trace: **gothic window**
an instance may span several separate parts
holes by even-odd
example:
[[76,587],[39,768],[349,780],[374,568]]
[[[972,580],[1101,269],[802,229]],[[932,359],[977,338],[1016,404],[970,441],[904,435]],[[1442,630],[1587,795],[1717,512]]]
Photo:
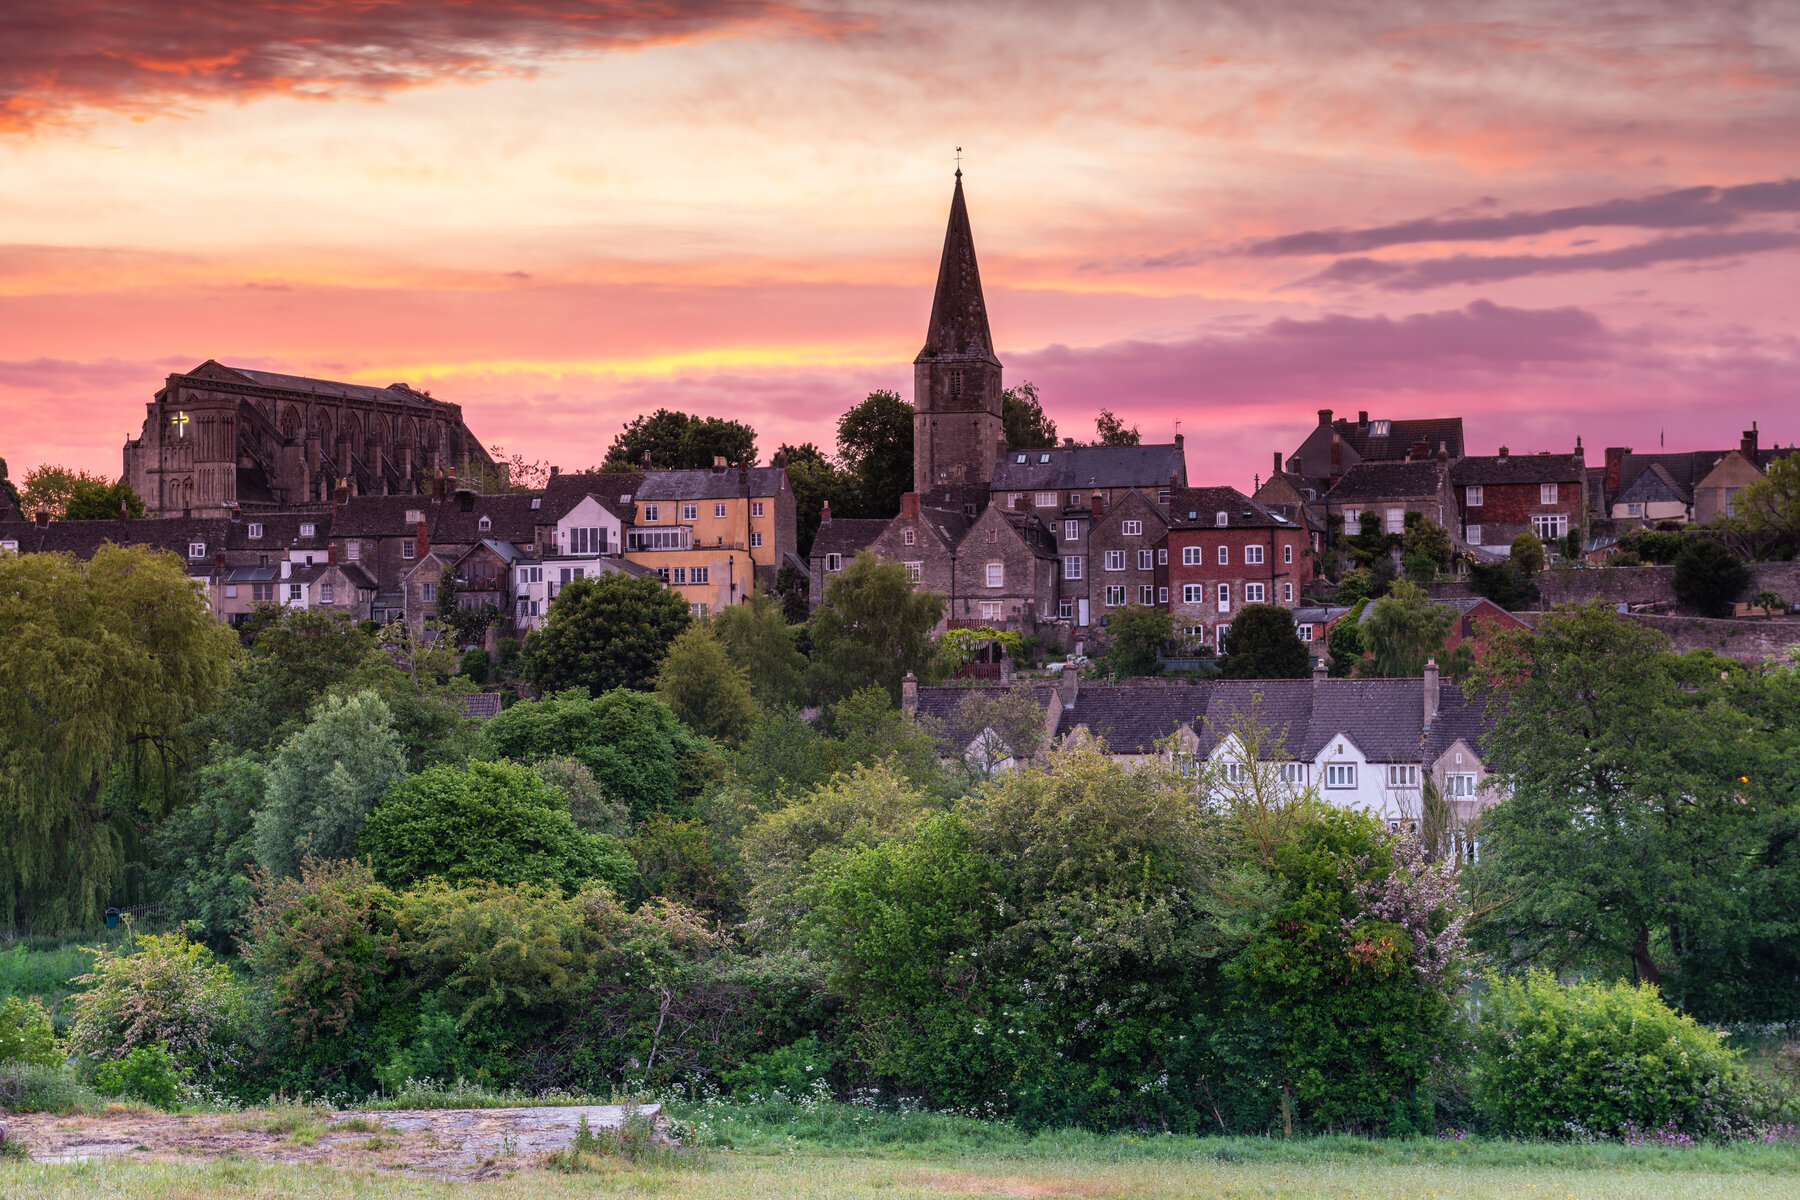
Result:
[[963,389],[963,372],[959,370],[951,370],[948,374],[948,385],[949,395],[953,397],[961,397]]

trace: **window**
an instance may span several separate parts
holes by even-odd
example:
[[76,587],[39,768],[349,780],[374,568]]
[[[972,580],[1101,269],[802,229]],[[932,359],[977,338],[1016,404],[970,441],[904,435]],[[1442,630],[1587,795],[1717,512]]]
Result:
[[1055,507],[1057,502],[1057,494],[1053,492],[1037,492],[1034,497],[1034,502],[1036,507]]
[[1058,601],[1058,619],[1063,620],[1072,620],[1074,616],[1074,603],[1073,599],[1063,599]]
[[313,538],[316,534],[316,525],[312,523],[302,523],[299,527],[299,536],[302,538]]
[[1417,765],[1390,764],[1387,768],[1387,786],[1391,788],[1409,788],[1419,786],[1419,769]]
[[825,564],[827,572],[837,572],[842,570],[843,562],[843,557],[841,553],[831,553],[826,555],[826,560]]
[[1152,606],[1155,602],[1155,589],[1154,585],[1140,585],[1138,604],[1145,606]]
[[962,370],[949,370],[947,374],[949,395],[958,396],[962,395],[963,374]]
[[991,562],[986,564],[985,570],[986,586],[990,588],[999,588],[1004,586],[1004,564],[999,562]]
[[348,562],[356,562],[360,561],[361,542],[352,540],[346,543],[346,557]]
[[689,521],[697,519],[698,513],[698,505],[694,503],[684,503],[681,507],[681,519]]
[[689,571],[689,584],[709,584],[710,567],[692,567]]
[[[233,599],[237,598],[238,590],[236,585],[227,584],[225,588],[225,597]],[[16,552],[16,543],[7,544],[10,540],[7,542],[0,542],[0,549],[10,550]]]
[[488,516],[484,515],[478,519],[478,530],[485,532],[491,530],[492,526],[491,520]]
[[262,538],[264,535],[264,527],[262,523],[251,522],[248,526],[248,538],[253,540]]
[[1168,551],[1166,547],[1159,547],[1157,550],[1157,561],[1158,565],[1166,565],[1168,562]]
[[671,583],[679,585],[686,584],[687,580],[686,578],[687,572],[685,568],[681,567],[674,567],[672,570],[672,578]]
[[1540,541],[1547,541],[1563,537],[1568,532],[1568,519],[1567,514],[1537,514],[1532,517],[1533,529]]
[[530,504],[530,510],[535,511],[541,510],[542,505],[542,497],[532,497]]
[[1347,534],[1359,526],[1362,513],[1362,509],[1348,506],[1344,511],[1344,528]]
[[1291,603],[1294,599],[1294,587],[1293,582],[1289,581],[1283,583],[1283,603]]
[[1247,545],[1244,549],[1244,563],[1253,565],[1260,564],[1264,561],[1264,547],[1260,545]]
[[1550,505],[1558,503],[1558,483],[1542,483],[1540,487],[1540,504]]
[[276,585],[272,583],[252,583],[252,600],[256,603],[273,603],[275,599]]
[[1230,551],[1228,546],[1224,545],[1217,546],[1216,556],[1218,565],[1228,565],[1230,561]]
[[1356,766],[1351,763],[1326,763],[1326,788],[1343,789],[1356,787]]
[[1083,578],[1083,558],[1079,556],[1069,556],[1064,558],[1064,580],[1078,580]]
[[518,581],[521,586],[537,582],[542,582],[542,567],[520,567],[518,571]]
[[1296,633],[1299,640],[1304,643],[1309,643],[1313,641],[1313,625],[1309,623],[1305,623],[1296,625]]
[[1227,527],[1229,520],[1228,513],[1222,511],[1215,513],[1215,527]]
[[670,581],[670,568],[666,566],[656,568],[657,577],[666,584]]
[[417,525],[423,521],[423,515],[422,510],[407,510],[405,514],[405,522],[410,525]]
[[1725,507],[1727,516],[1736,516],[1736,497],[1741,488],[1735,487],[1729,487],[1725,489]]
[[403,539],[401,543],[401,558],[404,560],[410,560],[415,558],[416,544],[413,539]]
[[1295,762],[1281,764],[1281,778],[1284,783],[1304,786],[1306,779],[1306,764]]
[[1217,596],[1219,612],[1228,612],[1231,606],[1230,587],[1229,583],[1219,583],[1217,587]]
[[1182,562],[1184,566],[1196,566],[1204,564],[1204,554],[1203,547],[1193,546],[1183,546],[1182,551]]
[[321,603],[332,603],[334,599],[334,589],[332,584],[320,584],[320,599]]
[[1404,533],[1405,508],[1391,507],[1385,510],[1385,532],[1392,534]]
[[1477,778],[1475,774],[1458,773],[1445,775],[1445,794],[1451,798],[1474,798],[1477,793]]
[[1225,780],[1231,784],[1241,784],[1250,780],[1251,772],[1247,764],[1239,762],[1230,762],[1225,765]]
[[750,548],[761,548],[763,545],[763,533],[759,531],[752,531],[750,535]]
[[1105,552],[1105,570],[1110,571],[1120,571],[1125,569],[1125,553],[1121,550],[1110,550]]
[[[1008,497],[1008,509],[1016,510],[1021,507],[1023,499],[1023,493],[1010,493]],[[1022,455],[1018,461],[1023,462],[1024,459]]]
[[1260,603],[1265,601],[1265,585],[1259,582],[1252,582],[1244,584],[1244,602],[1249,603]]
[[920,581],[922,573],[922,562],[908,562],[904,564],[908,580],[914,582]]
[[204,558],[206,554],[206,544],[203,542],[190,542],[188,548],[188,557],[191,559],[197,559]]
[[908,528],[903,531],[903,545],[911,546],[916,543],[916,534],[915,530]]
[[1069,497],[1069,505],[1076,507],[1083,507],[1083,500],[1080,493],[1071,493]]
[[1080,522],[1076,520],[1066,520],[1064,524],[1064,541],[1079,541],[1081,530]]
[[435,595],[436,583],[428,581],[420,583],[420,598],[422,602],[430,603],[435,601]]
[[1158,604],[1167,604],[1169,600],[1169,588],[1165,587],[1158,587]]
[[288,595],[289,602],[297,602],[303,600],[303,585],[297,583],[289,584]]
[[1465,490],[1465,505],[1472,508],[1484,506],[1484,493],[1482,485],[1468,485]]
[[715,502],[714,507],[714,515],[715,519],[721,519],[726,517],[727,513],[727,505],[723,502]]
[[1123,536],[1142,536],[1142,524],[1141,520],[1127,520],[1121,522],[1121,532]]
[[1478,524],[1467,525],[1466,539],[1469,544],[1479,546],[1482,544],[1482,526]]
[[1152,551],[1148,550],[1139,550],[1137,556],[1137,565],[1139,570],[1149,570],[1154,568],[1154,556]]
[[1105,588],[1104,595],[1104,602],[1107,607],[1123,606],[1126,602],[1126,587],[1121,585],[1110,585]]
[[999,620],[1002,616],[1002,604],[998,602],[980,602],[980,614],[983,620]]
[[1205,600],[1205,589],[1203,584],[1185,584],[1183,588],[1183,602],[1187,604],[1203,604]]
[[1040,465],[1048,464],[1051,460],[1049,453],[1041,453],[1038,460]]
[[689,548],[691,544],[691,532],[686,528],[631,530],[628,536],[628,548],[647,551],[654,550],[676,550]]
[[643,515],[645,523],[653,523],[659,520],[660,507],[656,504],[645,504],[643,507]]
[[574,554],[592,554],[603,553],[606,547],[605,530],[597,527],[573,527],[568,532],[569,553]]
[[751,504],[751,516],[754,518],[762,518],[764,515],[764,501],[753,501]]
[[709,604],[705,602],[697,602],[690,604],[690,612],[693,616],[704,619],[709,615]]
[[1293,545],[1291,543],[1283,545],[1283,560],[1284,564],[1292,564],[1293,560]]
[[1626,515],[1629,517],[1641,517],[1643,514],[1643,505],[1640,503],[1626,503]]
[[1222,654],[1227,652],[1230,624],[1225,623],[1217,626],[1215,630],[1216,642],[1217,647]]

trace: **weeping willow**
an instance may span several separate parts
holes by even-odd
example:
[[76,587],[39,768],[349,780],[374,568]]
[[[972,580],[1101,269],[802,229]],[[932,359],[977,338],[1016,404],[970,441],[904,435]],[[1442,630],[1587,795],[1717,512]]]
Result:
[[127,850],[148,823],[166,808],[182,764],[182,728],[212,703],[229,676],[236,639],[209,614],[206,598],[175,556],[154,550],[107,545],[84,563],[67,554],[0,554],[0,927],[45,932],[92,925],[122,879]]

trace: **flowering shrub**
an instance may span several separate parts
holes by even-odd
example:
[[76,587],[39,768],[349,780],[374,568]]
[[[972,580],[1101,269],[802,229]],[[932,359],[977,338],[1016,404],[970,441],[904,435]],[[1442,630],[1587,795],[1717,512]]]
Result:
[[1654,986],[1587,983],[1562,986],[1547,972],[1535,971],[1520,979],[1491,979],[1477,1031],[1478,1056],[1474,1076],[1477,1106],[1491,1123],[1506,1132],[1530,1136],[1619,1139],[1664,1145],[1684,1144],[1681,1139],[1729,1137],[1750,1130],[1748,1080],[1719,1034],[1665,1005]]
[[247,993],[228,965],[217,960],[207,948],[178,934],[141,936],[133,953],[100,948],[91,972],[75,981],[92,987],[70,998],[76,1015],[67,1040],[72,1050],[97,1060],[124,1059],[141,1046],[161,1043],[177,1066],[210,1076],[237,1065],[247,1018]]

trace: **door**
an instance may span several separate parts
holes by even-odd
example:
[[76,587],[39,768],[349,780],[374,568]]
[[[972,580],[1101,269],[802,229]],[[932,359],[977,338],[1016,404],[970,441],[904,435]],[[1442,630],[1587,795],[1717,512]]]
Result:
[[1077,600],[1078,626],[1085,627],[1089,625],[1089,599],[1084,597]]

